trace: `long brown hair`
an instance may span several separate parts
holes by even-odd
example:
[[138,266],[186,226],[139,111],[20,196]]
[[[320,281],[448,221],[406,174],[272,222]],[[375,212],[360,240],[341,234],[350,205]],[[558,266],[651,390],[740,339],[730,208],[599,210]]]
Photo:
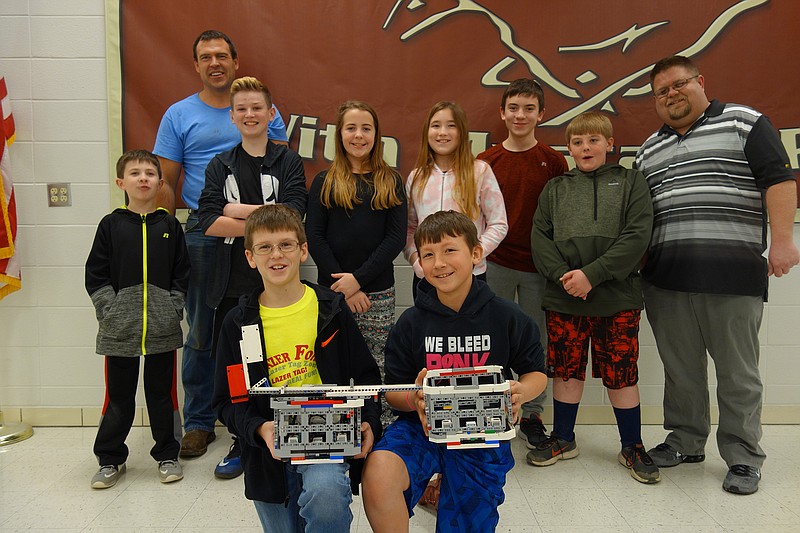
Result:
[[346,112],[354,109],[368,112],[373,118],[375,139],[368,162],[372,175],[374,190],[370,206],[376,210],[391,208],[402,204],[402,199],[398,193],[396,174],[383,158],[383,148],[378,118],[376,112],[369,104],[359,101],[346,101],[340,105],[337,112],[335,152],[334,159],[324,178],[320,194],[320,201],[327,209],[337,205],[349,210],[363,201],[358,196],[357,180],[362,178],[352,172],[343,143],[341,133]]
[[434,154],[428,140],[428,133],[433,116],[440,111],[446,109],[451,110],[459,135],[459,143],[453,155],[453,170],[455,177],[454,197],[461,211],[474,220],[478,218],[480,211],[477,201],[477,189],[474,172],[474,166],[475,158],[470,150],[468,125],[466,115],[461,107],[457,103],[444,101],[436,104],[432,107],[423,126],[419,154],[417,159],[410,189],[410,200],[416,193],[421,195],[433,170],[435,161]]

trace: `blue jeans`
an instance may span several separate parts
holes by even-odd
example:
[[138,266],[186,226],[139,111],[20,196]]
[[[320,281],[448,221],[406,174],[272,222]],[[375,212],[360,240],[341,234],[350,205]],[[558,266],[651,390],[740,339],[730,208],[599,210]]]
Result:
[[253,501],[264,531],[279,533],[349,533],[353,516],[350,507],[352,496],[348,474],[349,464],[345,462],[340,464],[284,465],[288,494],[288,505]]
[[189,329],[183,350],[182,367],[182,381],[184,389],[184,427],[187,432],[197,429],[213,432],[216,418],[211,406],[214,384],[214,363],[211,352],[214,310],[206,305],[205,298],[213,266],[216,238],[203,235],[196,213],[192,212],[186,222],[185,238],[191,265],[190,279],[186,299],[186,316]]

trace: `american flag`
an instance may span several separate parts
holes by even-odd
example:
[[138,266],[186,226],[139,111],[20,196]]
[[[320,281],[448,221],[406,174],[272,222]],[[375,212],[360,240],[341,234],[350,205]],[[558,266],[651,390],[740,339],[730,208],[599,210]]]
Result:
[[21,288],[21,277],[18,256],[15,252],[17,223],[16,216],[16,208],[11,171],[10,156],[8,148],[15,141],[15,127],[4,77],[0,74],[0,176],[2,180],[2,188],[0,188],[0,239],[0,299]]

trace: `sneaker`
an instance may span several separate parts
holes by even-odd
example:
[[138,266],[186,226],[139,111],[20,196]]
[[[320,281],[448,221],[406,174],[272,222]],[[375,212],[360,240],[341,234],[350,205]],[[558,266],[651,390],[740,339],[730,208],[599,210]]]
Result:
[[238,438],[234,438],[228,453],[216,466],[214,472],[215,477],[222,479],[234,479],[243,473],[243,468],[241,464],[241,450]]
[[159,462],[159,469],[158,467],[160,481],[163,483],[168,483],[177,481],[184,478],[182,468],[177,459],[174,460],[165,460]]
[[661,479],[659,470],[652,459],[645,450],[643,444],[639,443],[635,445],[623,448],[618,455],[618,462],[629,469],[631,477],[642,483],[650,484],[659,482]]
[[126,470],[126,466],[124,463],[120,465],[105,465],[101,466],[97,473],[91,478],[91,487],[97,489],[102,489],[109,488],[115,485],[121,476]]
[[761,478],[761,473],[759,468],[741,464],[737,464],[730,467],[722,486],[725,491],[736,494],[747,495],[755,493],[758,489],[758,485]]
[[557,461],[563,459],[565,460],[577,457],[580,453],[575,440],[571,441],[563,440],[551,434],[544,442],[527,454],[527,462],[532,465],[539,466],[547,466],[553,464]]
[[651,449],[647,452],[657,467],[672,467],[682,463],[696,463],[703,462],[705,458],[705,454],[691,455],[685,455],[671,447],[670,445],[664,442]]
[[522,418],[519,425],[518,434],[526,441],[526,445],[529,449],[533,450],[547,439],[546,429],[541,420],[536,414],[529,417]]
[[215,433],[212,431],[207,431],[198,429],[188,431],[184,434],[181,442],[180,455],[181,458],[197,457],[206,453],[208,444],[215,440]]

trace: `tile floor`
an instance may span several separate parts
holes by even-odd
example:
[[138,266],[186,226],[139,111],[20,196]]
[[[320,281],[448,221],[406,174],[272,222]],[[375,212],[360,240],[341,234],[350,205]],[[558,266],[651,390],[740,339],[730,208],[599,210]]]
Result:
[[[579,533],[628,532],[799,532],[800,526],[800,426],[765,426],[762,444],[769,457],[759,491],[751,496],[735,496],[720,490],[726,468],[711,441],[705,462],[662,470],[662,482],[652,486],[639,485],[616,461],[619,440],[614,426],[581,426],[576,430],[581,456],[540,469],[525,464],[525,446],[518,438],[512,443],[517,464],[506,482],[506,501],[500,509],[499,532],[575,532]],[[204,457],[183,461],[185,479],[165,486],[158,482],[155,462],[147,454],[152,443],[148,428],[134,428],[128,440],[131,451],[127,473],[113,489],[93,490],[88,484],[97,467],[91,450],[96,428],[42,428],[36,428],[33,438],[0,448],[0,531],[118,532],[257,532],[261,530],[253,507],[244,497],[241,478],[222,482],[213,478],[213,466],[227,451],[230,442],[223,429]],[[434,531],[434,516],[422,509],[411,520],[411,532]],[[353,532],[371,532],[358,497],[353,501]],[[660,442],[664,434],[659,426],[644,427],[645,442],[649,447]]]

